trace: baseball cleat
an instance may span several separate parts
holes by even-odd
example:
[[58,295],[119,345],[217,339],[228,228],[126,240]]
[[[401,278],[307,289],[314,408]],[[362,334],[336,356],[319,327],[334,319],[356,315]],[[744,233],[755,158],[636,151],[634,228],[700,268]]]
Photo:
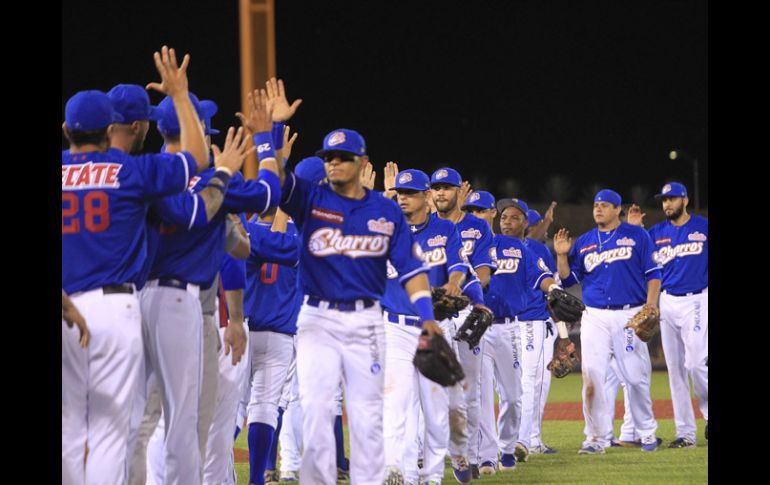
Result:
[[280,477],[280,482],[293,482],[298,481],[298,472],[294,471],[282,471]]
[[479,470],[479,471],[481,475],[495,475],[496,471],[496,465],[494,462],[490,461],[485,461],[481,463]]
[[552,454],[557,453],[557,450],[550,447],[544,444],[543,444],[536,446],[529,449],[529,453],[532,454]]
[[516,466],[516,459],[514,454],[509,454],[503,453],[500,458],[500,462],[498,463],[498,467],[500,471],[507,471],[514,470]]
[[279,481],[279,475],[278,471],[274,470],[266,470],[264,473],[264,481],[265,485],[278,485]]
[[404,485],[404,479],[403,475],[400,470],[396,467],[392,466],[388,468],[388,472],[385,480],[383,485]]
[[528,462],[529,450],[523,444],[517,443],[515,447],[514,454],[515,457],[518,462]]
[[345,469],[341,467],[338,467],[337,470],[338,475],[337,476],[337,481],[340,482],[349,482],[350,480],[349,470]]
[[688,439],[684,438],[677,438],[668,445],[668,448],[692,448],[696,446],[694,442]]
[[599,445],[595,444],[593,445],[589,445],[585,446],[578,451],[578,455],[586,455],[605,454],[605,448]]
[[479,479],[480,477],[479,466],[476,464],[470,464],[472,479]]
[[470,467],[465,457],[460,456],[456,458],[452,456],[451,461],[453,472],[454,477],[457,482],[463,484],[467,484],[471,482],[472,478]]
[[642,438],[641,443],[641,451],[648,452],[655,451],[660,443],[662,443],[662,439],[658,439],[653,435],[651,435],[646,437]]

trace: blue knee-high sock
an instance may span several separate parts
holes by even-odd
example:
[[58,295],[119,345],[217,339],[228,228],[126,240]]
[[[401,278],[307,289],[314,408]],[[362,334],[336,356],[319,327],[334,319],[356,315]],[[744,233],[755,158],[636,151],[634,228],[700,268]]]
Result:
[[274,433],[274,437],[272,441],[272,445],[269,451],[268,458],[267,456],[266,470],[276,470],[277,455],[279,438],[282,426],[282,416],[284,412],[284,408],[278,407],[278,416],[277,425]]
[[250,474],[249,484],[264,485],[264,474],[268,453],[272,444],[274,433],[274,429],[269,425],[262,423],[251,423],[249,426],[248,435]]
[[347,459],[345,456],[344,441],[344,437],[342,423],[342,416],[335,416],[334,432],[335,436],[336,446],[337,466],[345,470],[349,470],[349,464]]

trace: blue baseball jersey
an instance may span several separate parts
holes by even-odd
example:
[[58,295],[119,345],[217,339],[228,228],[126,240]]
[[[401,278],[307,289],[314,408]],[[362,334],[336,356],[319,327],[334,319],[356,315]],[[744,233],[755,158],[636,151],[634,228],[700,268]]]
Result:
[[465,255],[474,269],[484,266],[488,266],[494,271],[495,266],[491,252],[493,245],[493,234],[487,222],[471,214],[466,213],[463,218],[456,225],[462,241]]
[[[546,294],[539,288],[539,282],[537,288],[531,288],[529,294],[525,299],[524,310],[516,316],[522,320],[528,321],[533,320],[544,320],[549,319],[550,315],[547,309]],[[524,244],[527,249],[537,260],[538,267],[546,268],[553,278],[555,277],[556,265],[552,254],[544,244],[531,238],[526,238]]]
[[[248,318],[249,331],[270,331],[294,335],[296,331],[296,322],[303,298],[303,294],[298,287],[297,271],[296,267],[299,255],[299,237],[295,225],[289,222],[286,233],[272,232],[270,223],[262,222],[248,222],[247,229],[252,245],[250,254],[246,262],[246,288],[244,294],[244,313]],[[277,260],[288,264],[277,264]],[[288,256],[294,254],[293,259]]]
[[[431,215],[423,226],[410,226],[414,240],[420,247],[423,261],[429,269],[428,275],[430,287],[440,287],[447,283],[450,273],[457,271],[468,272],[468,265],[462,255],[463,247],[456,228],[452,222]],[[399,282],[397,270],[388,262],[387,281],[385,294],[381,302],[382,306],[387,312],[414,316],[418,315],[405,290]]]
[[539,286],[544,278],[554,276],[550,270],[536,253],[528,248],[522,240],[514,237],[498,234],[493,236],[493,255],[495,259],[497,268],[491,277],[488,289],[485,295],[486,304],[493,312],[496,317],[520,317],[525,312],[533,291],[540,291]]
[[[173,278],[199,285],[203,288],[208,288],[213,281],[220,266],[224,252],[225,232],[227,213],[255,212],[261,213],[269,209],[274,196],[267,183],[261,180],[244,180],[240,172],[236,172],[232,177],[225,193],[224,200],[220,209],[205,227],[191,228],[183,225],[163,223],[160,231],[161,235],[159,248],[150,273],[150,279],[161,278]],[[189,190],[194,193],[203,190],[216,170],[210,167],[191,180]]]
[[68,293],[92,290],[102,286],[136,281],[147,255],[145,224],[147,201],[183,191],[197,170],[196,161],[187,151],[174,154],[152,154],[133,156],[116,149],[110,149],[105,152],[98,152],[71,154],[68,149],[62,152],[62,288]]
[[680,227],[676,227],[667,220],[652,227],[649,232],[656,249],[656,261],[663,267],[662,274],[662,289],[678,295],[702,290],[708,286],[708,219],[695,215],[691,215],[690,219]]
[[328,184],[312,184],[288,172],[283,190],[284,197],[280,207],[291,216],[301,232],[300,263],[299,276],[304,293],[329,301],[353,301],[359,299],[381,299],[385,291],[386,277],[386,263],[388,259],[399,274],[399,283],[404,283],[419,273],[428,271],[419,254],[419,246],[415,244],[403,213],[395,202],[365,188],[364,199],[353,199],[336,194]]
[[641,227],[622,222],[616,229],[605,233],[596,228],[580,236],[575,242],[569,254],[571,275],[562,282],[566,286],[570,286],[578,281],[582,282],[583,303],[589,307],[602,308],[608,306],[636,305],[645,304],[647,296],[647,281],[661,278],[661,267],[654,259],[654,246],[648,233]]
[[234,258],[227,253],[224,253],[222,263],[220,269],[220,278],[222,285],[222,289],[225,291],[234,291],[241,290],[246,288],[246,261]]

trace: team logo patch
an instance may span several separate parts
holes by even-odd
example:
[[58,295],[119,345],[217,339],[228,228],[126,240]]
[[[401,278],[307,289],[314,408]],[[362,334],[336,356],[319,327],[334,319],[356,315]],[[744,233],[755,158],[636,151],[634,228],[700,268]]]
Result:
[[398,277],[398,273],[394,266],[392,264],[389,259],[386,262],[386,274],[388,279],[394,279]]
[[582,247],[579,251],[580,254],[583,254],[590,251],[598,248],[598,244],[593,244],[586,246]]
[[321,208],[313,207],[311,210],[311,217],[314,218],[337,224],[342,224],[344,221],[344,215],[340,212],[330,210]]
[[412,181],[412,174],[410,173],[404,173],[400,176],[399,177],[399,183],[403,184]]
[[625,328],[624,330],[626,335],[626,344],[625,351],[631,353],[629,352],[633,352],[634,348],[633,344],[634,334],[634,330],[633,330],[629,328]]
[[550,272],[550,270],[542,258],[539,258],[537,262],[537,265],[540,270],[544,272]]
[[196,175],[196,176],[191,177],[191,178],[188,184],[188,190],[192,192],[194,188],[201,179],[201,177]]
[[372,232],[383,234],[388,236],[392,236],[395,230],[395,226],[393,222],[388,221],[382,217],[377,220],[368,220],[367,225],[368,229]]
[[346,138],[345,133],[341,131],[338,131],[334,133],[329,137],[327,145],[330,146],[335,146],[345,142]]
[[509,258],[505,259],[500,259],[496,261],[497,270],[495,274],[516,273],[521,259],[519,258]]
[[473,192],[475,193],[471,194],[470,201],[473,202],[478,201],[480,198],[480,194],[477,192]]
[[444,246],[446,245],[447,241],[447,237],[439,235],[436,235],[436,236],[427,240],[427,245],[431,247]]
[[381,367],[379,363],[373,363],[370,369],[371,373],[375,375],[379,373],[381,371]]
[[688,235],[688,240],[693,241],[705,242],[707,240],[707,236],[699,232],[695,232]]
[[680,257],[692,256],[702,254],[703,250],[704,242],[692,242],[690,243],[685,243],[674,246],[664,246],[659,248],[659,250],[653,253],[653,260],[663,266],[675,258]]
[[602,264],[607,263],[607,264],[623,260],[627,260],[631,258],[633,253],[633,248],[629,247],[619,247],[600,253],[592,253],[587,255],[584,260],[584,265],[586,272],[590,272],[594,269]]
[[447,177],[448,176],[448,172],[444,169],[442,169],[438,171],[436,175],[436,179],[442,179]]
[[446,264],[447,260],[445,249],[444,247],[441,247],[425,252],[424,251],[423,261],[430,267]]
[[389,237],[380,235],[376,236],[368,235],[343,235],[340,229],[326,227],[315,230],[310,236],[308,243],[308,249],[315,257],[323,257],[337,255],[344,255],[351,258],[366,257],[377,257],[384,256],[387,252],[389,245]]
[[672,242],[672,238],[668,237],[670,238],[664,238],[656,239],[655,242],[656,245],[660,245],[669,244]]
[[520,365],[519,361],[514,361],[513,366],[514,369],[518,369],[520,366]]
[[527,344],[526,346],[526,350],[528,351],[532,351],[534,350],[534,346],[531,344]]
[[671,185],[669,184],[667,184],[663,187],[662,192],[664,194],[669,193],[672,189]]
[[622,238],[618,240],[617,240],[616,244],[619,246],[636,246],[636,242],[632,239],[627,237],[626,238]]
[[474,356],[475,355],[479,355],[480,351],[480,347],[475,347],[472,352]]
[[481,238],[481,233],[478,229],[472,228],[474,229],[469,229],[461,231],[461,238],[466,239],[471,239],[469,238],[477,239]]
[[502,249],[504,250],[502,252],[504,256],[510,257],[521,258],[522,256],[521,250],[516,248],[510,248],[506,249]]
[[94,163],[90,161],[86,163],[74,165],[62,165],[62,190],[81,190],[101,188],[119,188],[120,186],[118,175],[122,167],[122,164],[114,163]]

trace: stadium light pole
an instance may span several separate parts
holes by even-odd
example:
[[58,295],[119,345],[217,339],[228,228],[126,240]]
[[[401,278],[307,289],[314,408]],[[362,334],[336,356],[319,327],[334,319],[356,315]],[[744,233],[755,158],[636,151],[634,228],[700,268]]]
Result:
[[700,210],[699,183],[699,178],[698,161],[695,157],[688,153],[678,149],[670,150],[669,157],[673,161],[681,159],[688,159],[692,161],[693,165],[693,174],[695,194],[694,201],[696,210]]

